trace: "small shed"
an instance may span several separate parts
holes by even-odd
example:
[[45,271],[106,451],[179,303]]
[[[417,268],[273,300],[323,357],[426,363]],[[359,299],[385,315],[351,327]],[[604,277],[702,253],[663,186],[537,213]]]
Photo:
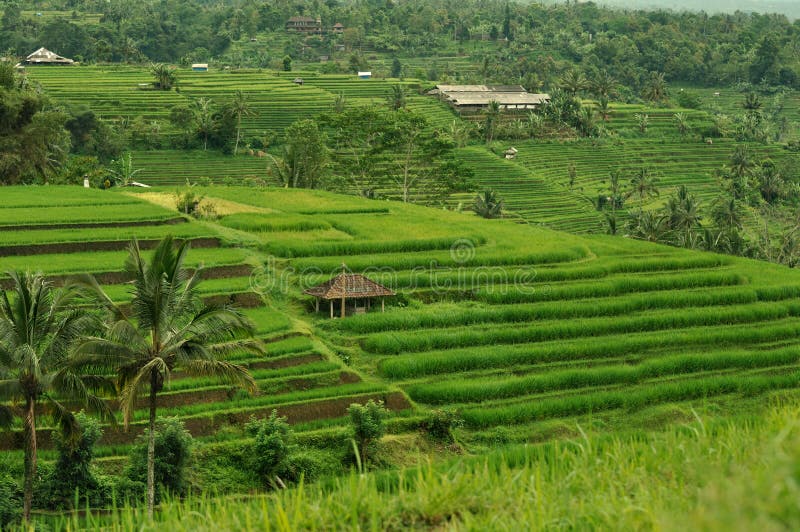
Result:
[[358,74],[358,78],[364,80],[366,80],[371,79],[372,73],[371,75],[371,71],[359,71]]
[[208,70],[208,64],[206,63],[195,63],[197,64],[192,64],[192,70],[196,72],[207,72]]
[[299,85],[303,85],[304,83],[304,82],[303,78],[298,77],[293,80],[293,82],[294,84]]
[[328,301],[331,319],[336,315],[335,308],[338,304],[338,314],[344,319],[348,311],[354,314],[361,314],[366,312],[370,309],[373,300],[380,299],[381,311],[385,310],[384,301],[385,297],[396,295],[394,291],[375,282],[360,274],[348,273],[345,265],[343,264],[341,273],[328,281],[304,291],[304,293],[315,298],[315,308],[318,313],[320,309],[320,301]]
[[341,23],[337,22],[332,28],[333,33],[337,34],[341,34],[344,33],[344,25]]
[[43,47],[39,48],[39,49],[27,56],[23,63],[32,65],[36,64],[51,65],[74,65],[74,60],[60,56],[51,51],[50,51]]
[[518,153],[518,150],[514,147],[510,147],[510,148],[504,151],[505,160],[506,159],[514,159]]

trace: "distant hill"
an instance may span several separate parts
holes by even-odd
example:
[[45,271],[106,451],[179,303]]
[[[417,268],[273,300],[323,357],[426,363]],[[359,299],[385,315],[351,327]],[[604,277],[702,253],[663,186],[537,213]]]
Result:
[[665,9],[698,11],[702,10],[708,13],[733,13],[737,11],[765,13],[776,13],[783,14],[793,20],[800,18],[800,2],[792,0],[712,0],[701,4],[693,0],[604,0],[595,3],[602,6],[641,9]]

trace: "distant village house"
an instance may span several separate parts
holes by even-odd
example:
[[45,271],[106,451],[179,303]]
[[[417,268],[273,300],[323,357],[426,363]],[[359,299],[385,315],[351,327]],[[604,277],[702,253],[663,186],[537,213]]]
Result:
[[73,65],[75,62],[71,59],[60,56],[43,47],[28,55],[22,63],[28,65]]
[[192,64],[192,70],[196,72],[207,72],[208,70],[208,64],[206,63],[195,63],[197,64]]
[[427,94],[436,96],[443,100],[462,113],[479,112],[487,108],[493,100],[497,102],[502,110],[513,111],[526,111],[535,110],[550,101],[550,95],[529,93],[521,85],[438,85]]
[[293,16],[287,21],[285,26],[287,31],[314,34],[321,34],[323,31],[321,19],[319,17],[315,18],[306,16]]

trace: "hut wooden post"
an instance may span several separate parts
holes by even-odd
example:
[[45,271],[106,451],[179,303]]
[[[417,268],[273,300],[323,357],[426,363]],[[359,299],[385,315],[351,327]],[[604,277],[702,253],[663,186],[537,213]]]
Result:
[[318,313],[320,310],[319,298],[315,298],[315,311]]
[[346,300],[344,294],[341,299],[341,318],[345,318],[346,314],[345,312],[346,310]]
[[333,304],[333,300],[332,299],[329,301],[330,305],[330,318],[332,319],[334,316]]
[[381,311],[382,313],[385,312],[385,298],[381,298]]

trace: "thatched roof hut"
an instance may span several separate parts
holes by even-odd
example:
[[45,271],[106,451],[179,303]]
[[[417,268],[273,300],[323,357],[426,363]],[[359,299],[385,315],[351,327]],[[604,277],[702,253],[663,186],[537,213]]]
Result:
[[314,287],[305,290],[304,293],[316,298],[316,310],[319,311],[319,300],[329,301],[330,317],[334,318],[334,304],[338,301],[340,317],[345,317],[348,301],[353,303],[353,313],[365,313],[370,307],[373,299],[380,298],[382,312],[384,308],[384,297],[397,295],[390,289],[379,284],[360,274],[347,273],[346,266],[342,265],[342,273],[327,281]]

